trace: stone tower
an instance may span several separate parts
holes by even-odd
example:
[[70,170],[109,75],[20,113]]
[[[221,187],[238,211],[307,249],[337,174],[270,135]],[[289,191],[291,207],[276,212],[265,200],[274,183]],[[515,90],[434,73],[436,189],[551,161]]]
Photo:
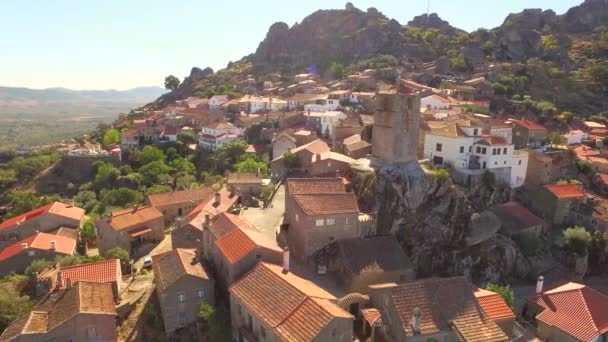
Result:
[[399,77],[395,89],[379,92],[376,98],[376,110],[374,116],[374,124],[372,136],[372,154],[375,164],[405,163],[411,161],[417,161],[417,151],[419,127],[421,99],[418,91],[407,85]]

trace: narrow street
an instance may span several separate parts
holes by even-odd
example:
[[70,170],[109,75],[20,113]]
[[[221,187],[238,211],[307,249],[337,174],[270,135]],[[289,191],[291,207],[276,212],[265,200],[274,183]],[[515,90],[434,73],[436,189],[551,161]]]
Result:
[[285,209],[285,186],[283,183],[278,189],[272,200],[271,205],[267,208],[248,208],[242,211],[241,215],[258,229],[266,236],[274,241],[278,230],[283,221]]

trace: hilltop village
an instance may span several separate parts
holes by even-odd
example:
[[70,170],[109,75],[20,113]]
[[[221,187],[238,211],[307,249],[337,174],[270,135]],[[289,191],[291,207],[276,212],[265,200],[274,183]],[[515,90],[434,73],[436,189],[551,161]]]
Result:
[[[253,341],[351,341],[357,338],[372,341],[408,340],[418,337],[470,341],[507,341],[525,338],[592,341],[605,334],[608,297],[582,281],[605,263],[596,259],[586,235],[601,234],[607,227],[608,156],[601,151],[608,133],[603,123],[573,121],[571,130],[562,135],[526,118],[511,115],[491,116],[487,114],[492,91],[483,75],[438,90],[402,77],[403,69],[381,69],[350,75],[344,81],[324,83],[315,73],[296,74],[293,84],[265,81],[259,91],[250,77],[238,84],[252,94],[232,99],[225,95],[183,98],[164,108],[144,109],[121,116],[111,128],[120,132],[120,143],[103,147],[85,142],[66,150],[67,158],[103,161],[96,166],[96,180],[105,168],[139,163],[139,173],[161,185],[167,164],[187,170],[200,153],[215,170],[203,171],[214,183],[166,185],[128,208],[113,210],[91,221],[89,211],[73,203],[53,202],[0,223],[0,274],[28,274],[20,288],[41,299],[29,312],[10,323],[0,337],[2,341],[76,338],[80,340],[152,339],[161,336],[184,340],[198,336],[211,341],[217,338]],[[509,239],[517,246],[516,259],[494,274],[477,274],[474,266],[461,272],[428,272],[408,245],[417,237],[404,241],[399,214],[418,212],[429,188],[436,206],[442,206],[441,196],[476,194],[487,199],[487,204],[467,203],[479,210],[466,218],[466,249],[484,249],[492,240]],[[381,203],[388,193],[367,183],[374,174],[376,186],[400,187],[402,198],[393,203]],[[392,75],[394,82],[376,80],[380,73]],[[83,236],[84,225],[94,225],[94,234]],[[385,173],[403,172],[406,178],[392,178]],[[572,310],[573,306],[587,308],[583,316]]]

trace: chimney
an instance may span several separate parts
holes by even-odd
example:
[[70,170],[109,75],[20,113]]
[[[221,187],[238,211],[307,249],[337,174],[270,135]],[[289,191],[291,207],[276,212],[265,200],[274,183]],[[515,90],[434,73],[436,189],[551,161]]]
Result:
[[412,317],[411,320],[411,326],[414,334],[420,334],[421,332],[421,326],[422,314],[419,308],[417,306],[413,311]]
[[63,286],[62,272],[60,271],[57,272],[56,281],[56,288],[59,289]]
[[315,161],[317,162],[321,160],[321,154],[316,154],[316,160]]
[[50,250],[56,250],[56,242],[55,240],[51,240],[50,243]]
[[66,288],[71,288],[72,286],[72,282],[70,278],[69,278],[67,279],[66,280]]
[[205,219],[203,225],[203,230],[207,230],[209,228],[210,220],[210,216],[209,214],[205,214]]
[[537,295],[542,294],[543,290],[544,278],[542,275],[538,278],[536,288],[536,293]]
[[183,217],[179,216],[177,218],[176,216],[175,223],[176,221],[175,225],[175,228],[178,229],[182,227]]
[[26,243],[22,243],[21,245],[21,249],[27,249],[28,248],[28,244]]
[[283,251],[283,271],[284,273],[288,273],[289,271],[289,261],[290,257],[289,254],[289,250],[286,246]]
[[216,192],[214,196],[214,204],[218,206],[221,201],[221,194],[218,192]]
[[135,213],[138,209],[138,205],[133,205],[133,213]]
[[71,208],[75,206],[75,202],[72,200],[70,200],[67,206],[69,208]]

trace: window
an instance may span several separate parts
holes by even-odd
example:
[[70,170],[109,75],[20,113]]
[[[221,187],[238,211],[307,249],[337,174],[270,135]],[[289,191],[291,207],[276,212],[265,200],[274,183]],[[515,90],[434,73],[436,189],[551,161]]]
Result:
[[496,166],[498,164],[496,160],[495,163]]
[[503,164],[506,165],[507,163],[507,161],[504,161]]
[[335,337],[337,335],[337,331],[336,328],[333,328],[332,331],[332,337]]
[[317,219],[315,222],[316,227],[320,227],[324,226],[325,222],[324,224],[324,219]]
[[496,155],[497,153],[497,149],[492,149],[492,155]]
[[504,148],[503,150],[503,154],[505,154],[506,156],[507,152],[507,148]]
[[179,314],[179,320],[180,324],[184,324],[186,320],[186,313],[184,311],[180,311]]
[[481,153],[481,149],[478,145],[476,148],[476,153]]
[[464,153],[464,146],[460,146],[460,153]]
[[296,222],[299,222],[299,215],[297,214],[296,213],[295,218]]
[[205,291],[203,289],[199,289],[197,292],[197,296],[201,299],[203,299],[205,296]]
[[178,296],[178,302],[180,303],[184,303],[186,299],[186,297],[184,293],[178,293],[177,298]]
[[350,217],[346,217],[345,222],[346,226],[347,225],[351,224],[351,219]]
[[35,256],[35,251],[33,250],[29,250],[28,252],[28,256]]
[[438,143],[436,145],[436,151],[441,152],[442,150],[442,144]]
[[264,337],[265,339],[266,335],[264,327],[260,326],[260,334],[263,339]]
[[518,165],[522,165],[522,160],[519,160],[518,163]]
[[472,146],[469,146],[469,153],[473,152],[472,151]]
[[478,129],[474,129],[474,131],[473,135],[476,136],[478,135]]
[[87,330],[87,337],[90,338],[96,338],[97,336],[96,332],[96,328],[94,327],[88,327]]
[[482,154],[484,154],[485,155],[487,151],[488,150],[484,147],[483,149],[482,147]]
[[329,226],[334,226],[336,222],[337,221],[333,218],[328,218],[326,221],[326,225]]
[[237,304],[237,312],[239,316],[242,314],[242,309],[240,304]]

